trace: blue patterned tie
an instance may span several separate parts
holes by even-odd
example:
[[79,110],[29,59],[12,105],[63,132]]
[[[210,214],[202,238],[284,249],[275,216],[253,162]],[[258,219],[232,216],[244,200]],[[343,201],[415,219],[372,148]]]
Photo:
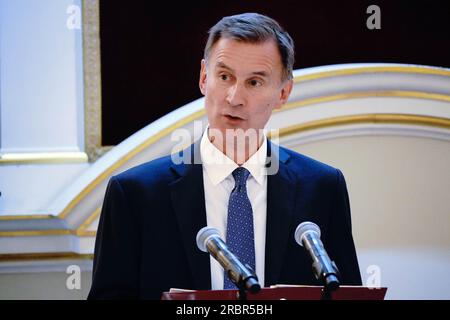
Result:
[[[235,186],[230,195],[228,209],[228,215],[226,241],[227,246],[232,253],[237,256],[240,261],[245,265],[248,264],[255,272],[255,256],[254,237],[253,214],[251,204],[247,194],[246,183],[248,177],[250,173],[247,169],[240,167],[233,171],[232,175],[233,175],[235,182]],[[231,282],[226,274],[224,274],[224,289],[236,289],[236,286]]]

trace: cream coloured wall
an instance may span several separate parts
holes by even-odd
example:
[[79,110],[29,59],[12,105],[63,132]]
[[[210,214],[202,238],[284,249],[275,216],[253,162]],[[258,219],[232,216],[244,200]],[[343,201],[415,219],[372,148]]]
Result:
[[[281,129],[281,143],[342,169],[347,179],[353,212],[353,223],[358,253],[365,285],[371,277],[366,271],[369,266],[377,266],[381,272],[380,285],[389,287],[387,299],[449,299],[447,273],[449,269],[448,206],[445,202],[449,179],[447,165],[449,159],[448,146],[450,139],[450,70],[423,66],[372,64],[349,65],[327,66],[296,71],[293,93],[287,105],[279,112],[274,113],[268,124],[268,129]],[[178,129],[185,128],[191,133],[196,131],[196,119],[205,124],[204,99],[198,99],[161,118],[134,134],[93,163],[85,163],[72,183],[68,179],[52,190],[42,188],[39,196],[21,188],[22,177],[29,176],[28,182],[44,174],[42,164],[34,174],[32,164],[19,165],[15,164],[5,165],[0,168],[0,189],[5,190],[4,205],[11,209],[17,204],[26,209],[0,212],[0,283],[4,298],[84,299],[90,286],[89,279],[82,284],[83,295],[64,291],[67,264],[79,264],[86,278],[90,279],[95,232],[107,182],[110,176],[134,166],[171,152],[175,142],[170,136]],[[62,169],[61,164],[48,164],[51,173]],[[11,196],[22,197],[22,201],[11,201],[6,192]],[[44,213],[50,216],[32,216],[37,213]],[[22,217],[10,215],[16,213],[26,215]]]
[[366,272],[369,265],[379,265],[381,273],[381,285],[389,287],[387,298],[414,299],[450,299],[450,278],[447,274],[450,270],[450,206],[449,202],[450,180],[450,142],[428,138],[378,135],[368,136],[345,137],[297,145],[295,150],[337,167],[343,171],[347,182],[352,212],[353,232],[360,262],[363,280],[367,280],[371,274]]

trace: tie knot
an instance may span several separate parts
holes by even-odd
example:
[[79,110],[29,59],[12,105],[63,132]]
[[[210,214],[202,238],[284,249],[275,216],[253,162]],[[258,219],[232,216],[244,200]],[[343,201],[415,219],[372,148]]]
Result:
[[246,182],[250,173],[248,170],[243,167],[239,167],[232,172],[233,177],[235,181],[235,187],[242,187],[246,185]]

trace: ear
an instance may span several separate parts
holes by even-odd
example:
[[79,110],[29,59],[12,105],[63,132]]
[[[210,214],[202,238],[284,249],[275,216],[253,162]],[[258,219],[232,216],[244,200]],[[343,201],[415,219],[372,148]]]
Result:
[[287,101],[289,97],[293,87],[293,80],[291,79],[292,80],[287,80],[283,83],[281,88],[279,100],[278,101],[274,108],[275,109],[280,109]]
[[205,59],[202,59],[201,62],[201,66],[199,82],[199,86],[200,90],[203,95],[206,95],[206,86],[207,76],[206,67],[206,63]]

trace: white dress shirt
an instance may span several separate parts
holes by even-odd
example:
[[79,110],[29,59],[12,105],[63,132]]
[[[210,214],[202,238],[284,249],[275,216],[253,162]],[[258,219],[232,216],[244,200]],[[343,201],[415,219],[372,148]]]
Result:
[[[217,228],[221,234],[222,239],[226,240],[226,232],[229,196],[235,184],[232,172],[239,167],[234,161],[229,158],[211,143],[208,137],[208,126],[202,136],[200,147],[200,152],[203,165],[203,177],[205,197],[205,203],[208,226]],[[265,165],[267,154],[267,138],[264,136],[262,145],[242,166],[250,172],[247,182],[247,192],[253,212],[255,250],[255,269],[261,286],[264,286],[265,249],[267,197],[267,178]],[[223,269],[217,261],[211,255],[210,259],[211,269],[211,287],[214,291],[223,289],[224,279],[224,273]]]

